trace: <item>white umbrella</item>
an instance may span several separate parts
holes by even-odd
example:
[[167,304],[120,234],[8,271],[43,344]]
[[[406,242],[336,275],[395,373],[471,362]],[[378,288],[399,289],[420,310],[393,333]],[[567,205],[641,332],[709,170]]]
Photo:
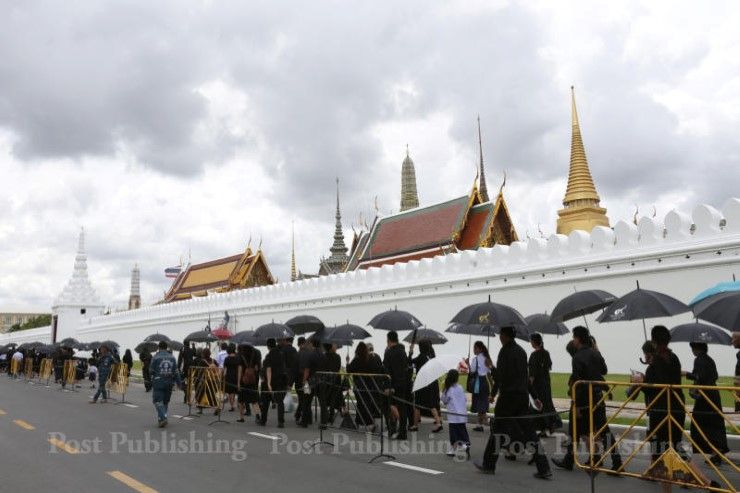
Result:
[[413,387],[413,391],[419,390],[431,384],[447,373],[451,369],[457,369],[462,359],[460,356],[452,355],[439,355],[427,361],[420,369],[416,376]]

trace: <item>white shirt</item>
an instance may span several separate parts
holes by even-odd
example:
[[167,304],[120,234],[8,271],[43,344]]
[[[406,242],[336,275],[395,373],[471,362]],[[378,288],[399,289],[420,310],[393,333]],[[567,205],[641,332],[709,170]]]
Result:
[[449,424],[462,423],[467,423],[467,402],[464,390],[462,388],[459,384],[455,384],[446,391],[441,394],[441,399],[448,411],[447,420]]
[[485,376],[490,373],[490,369],[486,365],[486,359],[484,353],[478,353],[475,357],[471,363],[471,367],[470,372],[476,372],[480,376]]
[[217,354],[216,361],[219,368],[223,368],[223,365],[225,360],[228,355],[228,352],[224,350],[220,350]]
[[23,354],[19,351],[18,351],[13,354],[12,359],[17,361],[21,361],[24,359]]

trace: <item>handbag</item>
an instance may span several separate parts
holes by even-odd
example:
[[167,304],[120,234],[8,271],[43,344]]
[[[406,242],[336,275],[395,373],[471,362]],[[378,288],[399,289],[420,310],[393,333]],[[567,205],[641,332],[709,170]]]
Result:
[[242,357],[242,361],[245,365],[241,378],[241,384],[245,386],[254,386],[257,382],[255,369],[252,367],[246,365],[246,361]]
[[469,393],[476,393],[475,389],[477,384],[479,392],[479,387],[477,365],[477,356],[475,360],[476,368],[474,372],[471,366],[466,384],[466,391]]

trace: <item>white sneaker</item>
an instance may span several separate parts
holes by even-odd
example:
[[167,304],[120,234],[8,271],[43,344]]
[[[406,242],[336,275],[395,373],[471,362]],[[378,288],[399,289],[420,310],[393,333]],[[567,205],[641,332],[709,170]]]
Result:
[[451,457],[455,457],[456,455],[456,448],[454,447],[450,444],[448,444],[447,447],[446,456]]

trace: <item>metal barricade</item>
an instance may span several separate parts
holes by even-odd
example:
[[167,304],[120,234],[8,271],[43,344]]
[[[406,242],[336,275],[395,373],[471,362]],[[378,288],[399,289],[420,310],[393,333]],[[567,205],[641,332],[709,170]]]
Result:
[[129,369],[126,363],[121,362],[113,364],[106,384],[107,389],[113,393],[121,394],[121,399],[116,402],[116,404],[124,404],[128,402],[125,399],[129,382]]
[[[715,403],[721,394],[732,396],[733,402],[737,401],[738,386],[718,386],[678,385],[593,381],[578,381],[573,384],[570,394],[575,404],[577,392],[587,392],[588,404],[579,409],[573,406],[571,432],[575,449],[580,438],[587,438],[588,461],[581,462],[575,452],[575,465],[591,472],[593,492],[593,479],[596,472],[662,482],[667,487],[674,485],[719,492],[733,492],[738,491],[732,479],[738,480],[740,466],[727,457],[726,450],[719,450],[714,442],[728,431],[736,435],[740,433],[738,416],[733,412],[727,412]],[[619,467],[607,468],[604,463],[607,456],[620,452],[628,445],[632,447]],[[684,441],[692,446],[695,457],[706,463],[706,471],[699,466],[699,461],[690,458],[679,444]],[[617,405],[609,405],[606,398],[620,391],[626,393],[627,399]],[[683,392],[702,402],[702,409],[696,409],[688,404]],[[611,434],[610,425],[627,421],[620,435]],[[645,406],[638,406],[638,397],[645,394]],[[711,431],[705,424],[710,415],[714,421]],[[647,456],[647,465],[637,457],[642,454]],[[610,416],[606,416],[606,408],[611,408]],[[648,421],[645,428],[642,423],[646,417]],[[691,426],[689,431],[685,427],[686,422]],[[596,442],[603,442],[604,446],[598,446]],[[719,465],[728,466],[724,471]],[[608,441],[604,437],[614,437]]]
[[27,356],[24,360],[24,369],[23,371],[26,382],[30,382],[33,378],[34,372],[33,368],[34,362],[33,358],[31,356]]
[[62,377],[61,386],[62,389],[67,390],[67,386],[70,386],[71,391],[77,391],[75,387],[76,382],[76,378],[77,368],[76,361],[72,359],[64,360]]
[[229,422],[221,419],[225,394],[225,383],[224,376],[221,369],[213,367],[190,367],[188,373],[185,391],[186,391],[189,410],[188,416],[192,415],[191,411],[192,407],[196,407],[200,410],[198,414],[202,414],[202,409],[207,408],[214,408],[217,419],[208,424],[221,423]]
[[46,380],[46,385],[48,388],[50,381],[51,377],[53,373],[53,363],[52,359],[48,358],[42,359],[40,364],[38,376],[39,382]]
[[20,369],[21,365],[21,361],[11,358],[10,362],[9,371],[9,375],[13,378],[19,378]]
[[[385,441],[386,426],[390,421],[393,394],[390,377],[385,374],[334,372],[316,372],[311,386],[312,394],[308,402],[314,399],[314,413],[319,421],[319,438],[310,446],[335,445],[324,439],[324,431],[329,428],[349,432],[354,432],[377,437],[379,441],[378,453],[368,461],[371,463],[381,458],[395,460],[394,456],[387,454]],[[334,426],[337,417],[341,417],[339,425]]]

